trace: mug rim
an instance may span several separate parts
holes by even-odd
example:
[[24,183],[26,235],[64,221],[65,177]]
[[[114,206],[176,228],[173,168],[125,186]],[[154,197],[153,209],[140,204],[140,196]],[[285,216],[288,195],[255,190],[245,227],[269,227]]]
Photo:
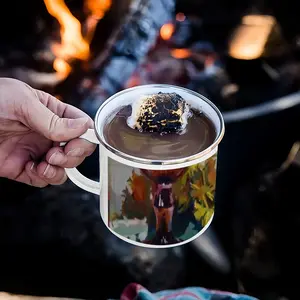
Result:
[[[99,108],[96,114],[95,119],[95,127],[94,129],[97,137],[101,145],[105,147],[108,151],[126,160],[135,162],[140,164],[147,165],[155,165],[159,166],[168,165],[174,165],[174,166],[185,163],[192,163],[193,161],[201,159],[201,158],[214,150],[219,144],[223,138],[225,131],[225,126],[223,117],[220,111],[215,104],[208,99],[202,95],[189,89],[182,87],[173,85],[163,84],[149,84],[145,85],[141,85],[130,88],[125,89],[109,97]],[[220,129],[217,133],[213,143],[209,146],[203,150],[195,154],[181,158],[178,158],[166,160],[156,160],[138,157],[136,156],[130,155],[113,147],[108,143],[106,141],[103,135],[103,127],[100,134],[98,130],[99,119],[102,111],[104,107],[117,98],[132,91],[137,90],[145,89],[147,88],[149,89],[154,88],[174,88],[179,89],[189,94],[191,94],[199,98],[206,103],[214,110],[217,115],[220,122]]]

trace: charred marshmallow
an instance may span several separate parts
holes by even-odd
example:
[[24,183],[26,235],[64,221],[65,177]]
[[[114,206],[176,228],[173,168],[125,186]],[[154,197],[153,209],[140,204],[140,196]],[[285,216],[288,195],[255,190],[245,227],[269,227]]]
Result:
[[182,133],[186,127],[191,113],[189,105],[186,102],[181,96],[175,93],[161,93],[145,96],[135,101],[132,105],[132,115],[127,119],[127,123],[131,128],[139,130],[141,132],[155,132],[163,134],[174,133]]

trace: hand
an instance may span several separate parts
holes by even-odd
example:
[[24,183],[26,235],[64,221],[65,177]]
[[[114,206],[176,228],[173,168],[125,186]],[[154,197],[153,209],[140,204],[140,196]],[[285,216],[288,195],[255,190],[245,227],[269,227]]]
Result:
[[[93,121],[84,113],[78,109],[62,102],[47,93],[34,89],[22,82],[14,79],[0,78],[0,177],[4,177],[38,187],[44,187],[49,184],[53,185],[62,184],[67,178],[64,169],[78,166],[87,156],[91,155],[96,146],[78,137],[89,129],[93,127]],[[59,142],[65,142],[69,141],[64,148],[59,146]]]

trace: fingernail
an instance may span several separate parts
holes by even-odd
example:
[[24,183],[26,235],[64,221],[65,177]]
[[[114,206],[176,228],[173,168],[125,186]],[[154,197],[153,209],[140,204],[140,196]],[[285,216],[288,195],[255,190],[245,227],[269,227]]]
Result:
[[48,164],[43,174],[43,176],[50,179],[51,178],[53,178],[56,174],[55,168]]
[[82,118],[74,119],[70,119],[68,120],[68,124],[69,128],[70,128],[74,129],[79,128],[85,125],[89,120],[89,118],[84,117]]
[[78,148],[74,149],[68,152],[67,155],[67,156],[74,157],[79,157],[83,155],[85,151],[83,151],[85,150],[81,148]]
[[49,163],[53,165],[59,165],[67,161],[67,159],[62,153],[57,151],[58,152],[55,152],[51,155],[49,159]]
[[34,169],[35,163],[33,162],[30,168],[31,171],[35,170]]

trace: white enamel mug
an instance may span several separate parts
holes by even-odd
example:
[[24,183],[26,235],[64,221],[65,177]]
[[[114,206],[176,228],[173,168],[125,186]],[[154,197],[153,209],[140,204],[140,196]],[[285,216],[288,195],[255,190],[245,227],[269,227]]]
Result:
[[[95,129],[90,129],[80,137],[99,145],[100,157],[100,183],[84,177],[76,168],[66,170],[69,179],[79,187],[100,197],[100,213],[104,223],[111,232],[121,239],[134,245],[152,248],[164,248],[178,246],[189,242],[200,236],[207,229],[211,222],[214,214],[214,198],[216,183],[216,170],[218,146],[224,135],[224,123],[221,113],[214,104],[204,97],[187,89],[169,85],[155,84],[136,87],[124,90],[110,97],[98,110],[95,120]],[[168,93],[177,93],[190,104],[193,108],[203,112],[212,122],[215,128],[216,134],[214,142],[206,149],[194,155],[178,159],[162,160],[153,160],[132,156],[122,152],[107,143],[103,131],[105,126],[123,106],[129,105],[136,99],[148,94],[154,94],[159,92]],[[169,177],[168,183],[158,186],[156,179],[160,176]]]

